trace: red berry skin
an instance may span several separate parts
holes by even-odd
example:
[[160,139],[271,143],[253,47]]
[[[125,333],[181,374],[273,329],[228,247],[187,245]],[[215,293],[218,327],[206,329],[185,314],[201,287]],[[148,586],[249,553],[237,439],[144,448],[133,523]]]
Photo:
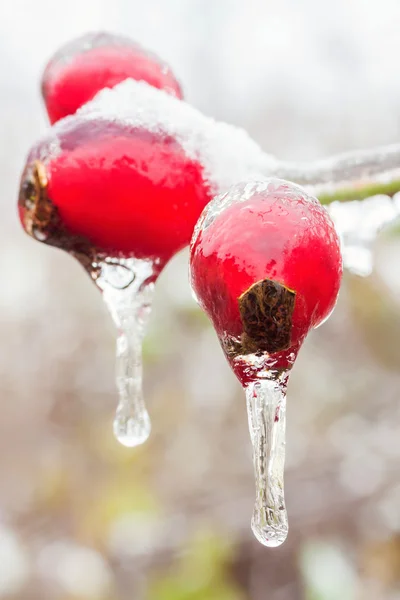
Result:
[[289,347],[268,356],[261,368],[287,370],[291,368],[301,345],[310,329],[317,326],[328,317],[335,305],[342,275],[342,263],[339,240],[333,224],[326,210],[298,186],[279,180],[269,180],[259,183],[238,185],[226,194],[214,200],[204,212],[194,234],[191,246],[191,284],[200,304],[212,321],[227,357],[241,383],[245,385],[256,376],[254,369],[249,367],[247,361],[240,358],[233,360],[227,349],[231,340],[240,340],[244,328],[239,309],[239,298],[255,283],[267,279],[272,280],[295,292],[295,303],[292,315]]
[[[210,191],[203,177],[202,168],[198,162],[189,158],[176,140],[169,136],[104,120],[85,122],[75,116],[58,127],[58,150],[44,160],[47,180],[47,197],[56,209],[60,222],[69,235],[84,239],[99,252],[111,257],[132,257],[157,260],[162,266],[177,252],[189,243],[196,222],[204,207],[210,199]],[[36,146],[29,156],[25,176],[29,171],[29,167],[51,147],[52,141],[46,140],[45,144]],[[26,228],[27,209],[22,200],[21,219]],[[23,175],[21,190],[27,185]]]
[[113,87],[128,78],[145,81],[156,88],[161,89],[181,99],[183,94],[180,85],[167,65],[156,56],[150,53],[139,45],[126,38],[103,33],[86,35],[68,44],[56,53],[47,65],[42,78],[42,93],[51,124],[68,115],[74,114],[81,106],[89,101],[101,90],[106,87]]

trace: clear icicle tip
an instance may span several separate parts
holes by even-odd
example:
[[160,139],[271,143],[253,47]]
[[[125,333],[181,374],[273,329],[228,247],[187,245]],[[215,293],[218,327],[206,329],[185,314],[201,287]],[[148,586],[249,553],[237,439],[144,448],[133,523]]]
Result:
[[261,544],[270,547],[277,547],[284,542],[288,534],[288,521],[284,498],[284,471],[285,449],[286,407],[286,377],[260,379],[248,385],[245,390],[246,394],[250,436],[253,448],[253,457],[256,491],[256,498],[251,525],[254,535]]
[[135,447],[145,442],[150,435],[151,427],[150,419],[144,403],[142,387],[142,344],[148,319],[150,314],[156,268],[155,262],[135,259],[103,259],[98,262],[99,274],[95,280],[96,285],[102,290],[104,301],[110,312],[118,331],[116,350],[116,382],[119,394],[119,401],[113,428],[116,439],[123,445],[129,447]]
[[113,428],[114,435],[119,443],[127,447],[134,447],[142,444],[148,439],[151,432],[151,422],[146,408],[143,406],[140,411],[130,411],[128,406],[124,403],[119,404],[114,421]]

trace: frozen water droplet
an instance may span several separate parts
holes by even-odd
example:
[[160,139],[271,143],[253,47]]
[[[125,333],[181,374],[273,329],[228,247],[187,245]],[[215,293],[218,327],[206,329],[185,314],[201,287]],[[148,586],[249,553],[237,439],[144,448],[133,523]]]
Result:
[[104,300],[118,329],[116,361],[116,379],[119,396],[119,402],[114,423],[114,434],[118,441],[125,446],[132,447],[142,444],[149,436],[151,428],[150,419],[145,406],[142,389],[142,343],[148,318],[151,310],[151,303],[157,269],[155,263],[149,260],[104,258],[98,260],[97,266],[98,272],[95,282],[102,291]]
[[254,535],[264,546],[275,547],[281,545],[285,540],[288,534],[288,522],[284,498],[285,431],[286,423],[286,384],[287,376],[273,377],[271,372],[271,378],[259,379],[249,384],[246,388],[246,395],[250,435],[253,447],[253,455],[256,489],[256,500],[251,524]]
[[143,444],[148,438],[151,431],[151,424],[149,416],[145,406],[141,390],[135,390],[135,397],[133,402],[128,395],[133,393],[130,389],[126,397],[120,389],[120,399],[113,425],[113,429],[115,437],[121,444],[127,447],[133,447]]

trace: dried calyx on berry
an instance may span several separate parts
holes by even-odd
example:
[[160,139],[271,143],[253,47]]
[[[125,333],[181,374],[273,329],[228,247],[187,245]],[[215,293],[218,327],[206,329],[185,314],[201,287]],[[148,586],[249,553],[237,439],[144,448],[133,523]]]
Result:
[[291,336],[293,313],[295,305],[296,293],[277,281],[266,279],[255,283],[238,298],[239,310],[243,327],[240,348],[236,348],[236,353],[245,355],[265,352],[272,354],[290,349],[292,343]]
[[22,176],[18,203],[21,222],[25,230],[30,236],[39,241],[48,244],[66,251],[78,259],[95,281],[99,275],[100,269],[97,263],[97,251],[87,238],[73,234],[67,230],[63,223],[56,206],[50,199],[48,195],[48,179],[45,164],[36,159],[32,164],[27,166]]
[[330,314],[335,306],[342,274],[342,262],[338,236],[327,212],[318,201],[298,186],[281,180],[270,179],[262,181],[240,183],[232,187],[226,194],[216,197],[206,208],[196,227],[191,244],[191,281],[194,294],[214,325],[222,347],[233,370],[245,389],[253,451],[256,482],[256,501],[252,522],[253,531],[261,543],[276,547],[286,539],[288,528],[283,489],[286,387],[290,370],[309,330],[321,324]]

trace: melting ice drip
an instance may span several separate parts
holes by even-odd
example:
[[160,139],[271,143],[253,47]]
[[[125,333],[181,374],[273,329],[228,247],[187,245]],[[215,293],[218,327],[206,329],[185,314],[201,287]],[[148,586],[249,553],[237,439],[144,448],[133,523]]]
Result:
[[246,387],[246,394],[249,428],[253,449],[253,456],[256,490],[256,500],[251,525],[255,536],[264,546],[275,547],[281,545],[286,539],[288,532],[288,521],[284,498],[285,433],[286,425],[286,387],[287,375],[275,378],[269,377],[259,379]]
[[154,262],[150,261],[134,259],[105,259],[99,262],[100,274],[95,280],[96,285],[101,289],[104,301],[110,312],[118,331],[116,359],[116,379],[119,396],[119,401],[114,422],[114,433],[119,442],[125,446],[132,447],[142,444],[149,436],[151,428],[150,419],[144,403],[142,387],[142,343],[148,319],[151,309],[151,304],[154,287]]

